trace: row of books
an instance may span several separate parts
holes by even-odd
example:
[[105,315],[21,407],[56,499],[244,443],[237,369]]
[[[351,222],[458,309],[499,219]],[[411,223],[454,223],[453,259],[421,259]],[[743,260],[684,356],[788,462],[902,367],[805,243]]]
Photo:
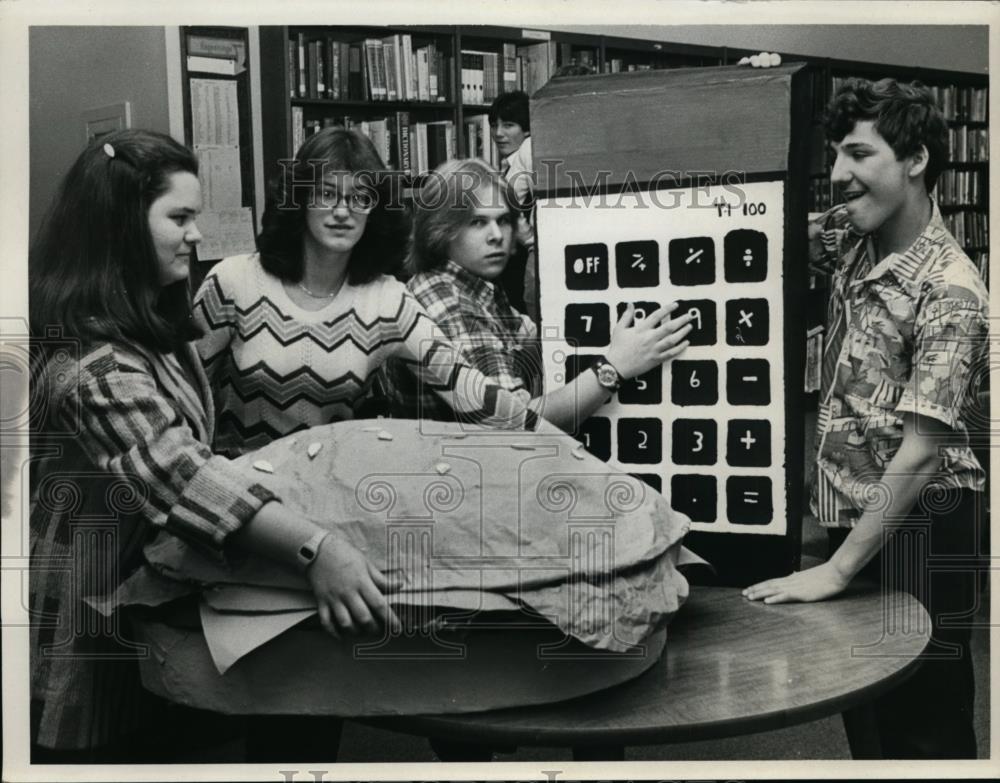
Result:
[[328,38],[307,39],[306,33],[298,33],[288,44],[289,91],[292,98],[370,101],[417,101],[444,102],[453,94],[452,83],[453,59],[432,42],[414,48],[411,34],[396,34],[381,38],[367,38],[361,41],[349,42]]
[[970,248],[984,248],[988,246],[988,217],[987,213],[964,210],[943,215],[944,222],[952,234],[963,247]]
[[[431,171],[446,160],[458,156],[455,123],[449,120],[422,122],[412,120],[409,111],[400,111],[378,118],[361,118],[344,115],[305,119],[303,107],[292,106],[293,144],[296,150],[311,135],[326,127],[340,126],[356,129],[368,136],[388,168],[415,176]],[[499,164],[499,155],[493,143],[487,116],[483,114],[465,118],[463,130],[468,154],[472,157],[480,157],[495,166]]]
[[949,129],[949,160],[953,162],[976,162],[989,160],[989,149],[988,130],[984,128],[970,128],[965,125]]
[[517,55],[517,47],[512,43],[504,43],[502,53],[462,49],[461,54],[461,99],[464,104],[477,105],[491,104],[500,94],[523,89],[523,59]]
[[958,171],[949,169],[942,172],[936,188],[936,197],[940,205],[980,205],[983,191],[982,192],[980,171]]
[[[988,114],[988,88],[952,85],[940,86],[928,85],[938,106],[944,115],[946,119],[958,121],[986,122]],[[836,92],[847,77],[832,77],[832,94]]]

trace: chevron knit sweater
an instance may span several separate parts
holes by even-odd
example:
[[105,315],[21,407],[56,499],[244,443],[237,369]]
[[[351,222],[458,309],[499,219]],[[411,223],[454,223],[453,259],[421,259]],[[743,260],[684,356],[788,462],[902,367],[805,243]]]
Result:
[[370,283],[354,287],[346,283],[326,307],[315,312],[300,308],[288,296],[281,281],[264,270],[257,254],[226,258],[208,274],[195,299],[194,317],[205,333],[197,346],[212,386],[217,412],[215,451],[232,456],[252,450],[295,431],[353,417],[383,362],[394,356],[413,363],[414,371],[465,419],[510,428],[533,427],[534,415],[527,410],[528,392],[505,392],[461,360],[459,354],[401,282],[384,275]]

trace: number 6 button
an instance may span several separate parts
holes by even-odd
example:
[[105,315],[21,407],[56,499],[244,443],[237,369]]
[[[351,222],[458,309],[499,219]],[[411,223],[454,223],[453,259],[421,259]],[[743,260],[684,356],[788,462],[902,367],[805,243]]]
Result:
[[700,405],[711,405],[718,402],[718,367],[716,362],[708,360],[675,360],[670,364],[671,380],[671,399],[673,403],[681,406]]

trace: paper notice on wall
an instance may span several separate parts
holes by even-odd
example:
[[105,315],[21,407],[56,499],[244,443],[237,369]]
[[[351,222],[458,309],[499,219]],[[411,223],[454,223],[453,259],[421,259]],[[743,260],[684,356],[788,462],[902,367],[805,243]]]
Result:
[[242,206],[242,184],[240,164],[240,151],[238,147],[196,147],[195,151],[199,161],[199,180],[201,184],[203,205],[206,210],[237,209]]
[[229,80],[203,79],[190,79],[192,130],[192,142],[194,146],[218,146],[237,147],[239,143],[239,114],[237,96],[237,82]]
[[234,255],[253,252],[256,248],[255,243],[252,210],[247,208],[224,210],[206,210],[196,219],[203,238],[197,249],[199,260],[215,260]]

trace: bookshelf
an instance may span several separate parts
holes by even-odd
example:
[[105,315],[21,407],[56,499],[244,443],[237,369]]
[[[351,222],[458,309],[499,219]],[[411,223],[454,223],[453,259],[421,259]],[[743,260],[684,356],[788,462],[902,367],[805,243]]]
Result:
[[[276,160],[290,156],[307,134],[332,123],[357,127],[371,137],[391,168],[415,178],[450,156],[475,156],[499,164],[485,116],[496,95],[518,89],[531,94],[548,81],[559,66],[585,64],[598,73],[726,64],[726,49],[597,35],[484,25],[480,26],[317,27],[313,26],[261,27],[262,102],[269,110],[264,113],[263,138],[266,177],[270,180],[278,172]],[[424,74],[416,53],[430,49],[426,86],[411,87],[403,72]]]
[[[185,143],[194,150],[199,162],[199,177],[202,187],[203,211],[198,223],[205,238],[195,251],[200,262],[213,262],[225,256],[254,250],[257,207],[255,193],[254,143],[251,100],[250,43],[248,29],[235,27],[189,26],[180,28],[180,37],[184,135]],[[209,266],[199,262],[192,268],[191,285],[197,288]]]

